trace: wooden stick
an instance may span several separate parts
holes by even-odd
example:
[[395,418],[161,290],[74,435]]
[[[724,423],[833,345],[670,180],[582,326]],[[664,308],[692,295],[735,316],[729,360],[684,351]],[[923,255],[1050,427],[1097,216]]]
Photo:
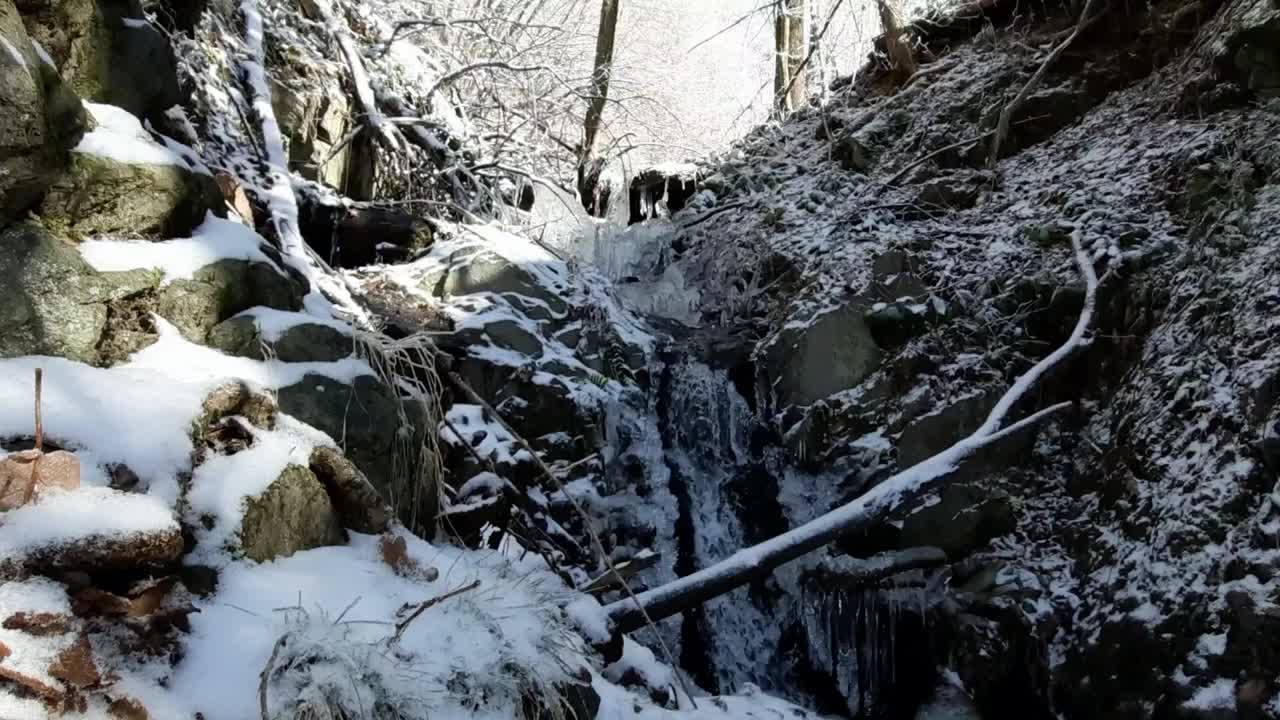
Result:
[[260,716],[261,720],[270,720],[268,705],[268,687],[270,674],[273,670],[280,651],[285,646],[288,636],[288,632],[277,640],[267,663],[260,674],[259,693]]
[[34,403],[35,431],[35,447],[37,451],[42,451],[43,439],[43,431],[41,405],[42,391],[42,379],[43,373],[42,368],[36,368],[34,372],[35,378]]
[[43,372],[41,368],[36,368],[34,372],[35,379],[34,392],[35,449],[37,453],[32,463],[30,483],[28,485],[22,501],[23,506],[30,503],[35,493],[35,489],[39,481],[38,468],[40,460],[43,454],[43,431],[41,405],[42,393],[42,378]]
[[399,640],[409,625],[424,612],[431,607],[451,598],[474,589],[480,586],[481,581],[477,579],[469,584],[427,600],[419,604],[418,608],[408,617],[396,625],[396,630],[390,642],[395,642]]

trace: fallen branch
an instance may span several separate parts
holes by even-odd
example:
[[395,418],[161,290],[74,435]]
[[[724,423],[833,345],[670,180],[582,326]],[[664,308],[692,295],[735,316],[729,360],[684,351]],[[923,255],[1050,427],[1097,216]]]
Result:
[[631,578],[643,571],[655,567],[661,555],[650,552],[643,555],[638,555],[630,560],[617,564],[614,569],[599,576],[579,588],[581,592],[592,594],[599,594],[620,587],[622,580]]
[[260,720],[271,720],[268,704],[268,688],[270,675],[278,658],[280,652],[286,644],[289,636],[288,632],[277,639],[270,656],[260,675],[259,692]]
[[825,586],[855,587],[868,585],[906,571],[939,566],[947,563],[947,554],[937,547],[917,547],[900,551],[883,553],[868,558],[834,557],[825,558],[806,576]]
[[1011,102],[1003,108],[998,120],[988,162],[989,167],[994,168],[999,160],[1001,147],[1008,133],[1012,116],[1023,106],[1030,95],[1041,83],[1049,67],[1077,38],[1096,18],[1089,16],[1096,0],[1087,0],[1073,31],[1064,41],[1053,49]]
[[906,502],[941,482],[973,454],[1072,405],[1068,402],[1054,405],[1008,426],[1002,427],[1014,404],[1023,399],[1042,376],[1078,350],[1087,346],[1097,297],[1098,279],[1091,259],[1082,246],[1078,230],[1071,236],[1075,257],[1086,286],[1085,303],[1071,336],[1058,348],[1022,374],[1002,396],[979,429],[947,449],[907,469],[902,470],[853,501],[771,540],[740,550],[724,560],[672,582],[606,606],[604,610],[615,632],[630,632],[655,619],[663,619],[714,598],[771,573],[776,568],[821,547],[850,532],[869,530]]
[[346,63],[351,80],[355,98],[363,114],[364,123],[387,148],[397,152],[401,150],[403,143],[399,133],[393,124],[387,122],[377,106],[376,100],[366,68],[349,30],[344,24],[336,21],[327,7],[317,3],[317,7],[321,12],[323,21],[337,45]]
[[419,604],[416,610],[405,619],[396,624],[394,636],[387,642],[391,643],[399,641],[405,631],[413,621],[428,609],[444,601],[474,589],[480,586],[481,581],[477,579],[471,583],[427,600]]

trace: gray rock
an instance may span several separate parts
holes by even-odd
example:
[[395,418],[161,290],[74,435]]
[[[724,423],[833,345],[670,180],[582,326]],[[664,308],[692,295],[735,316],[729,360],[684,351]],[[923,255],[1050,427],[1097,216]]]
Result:
[[490,323],[485,326],[484,331],[491,341],[501,347],[516,351],[532,358],[537,358],[543,354],[543,343],[538,337],[528,332],[513,320],[503,320]]
[[514,303],[528,315],[537,320],[547,320],[564,315],[568,308],[564,299],[551,288],[546,288],[524,269],[497,254],[487,250],[479,250],[454,259],[453,263],[442,271],[424,278],[419,284],[422,289],[442,299],[455,296],[486,292],[499,294]]
[[78,143],[84,131],[87,120],[81,103],[63,84],[56,71],[39,59],[11,0],[0,0],[0,38],[18,53],[21,62],[15,61],[8,51],[0,55],[0,225],[18,218],[34,205],[67,164],[69,150]]
[[212,178],[175,165],[148,165],[123,163],[109,158],[73,152],[67,170],[50,188],[39,211],[44,220],[74,235],[99,234],[132,237],[140,236],[166,238],[189,236],[210,210],[221,212],[225,202]]
[[306,323],[294,326],[285,331],[277,341],[271,342],[264,341],[252,316],[238,315],[220,323],[208,333],[207,344],[229,355],[260,360],[265,358],[264,345],[274,357],[283,362],[330,362],[349,357],[353,351],[353,338],[330,326],[311,323]]
[[790,405],[807,405],[840,391],[854,387],[874,372],[881,362],[882,353],[865,321],[865,307],[859,302],[852,302],[816,318],[811,324],[801,328],[783,328],[765,348],[761,370],[765,386],[769,388],[776,408],[780,409]]
[[192,279],[177,280],[163,288],[159,294],[157,313],[175,325],[190,341],[203,343],[207,341],[210,333],[219,323],[245,310],[258,306],[290,311],[300,310],[306,290],[293,275],[283,275],[269,264],[240,260],[221,260],[197,270]]
[[0,357],[31,355],[50,355],[92,363],[98,356],[97,348],[107,322],[109,303],[151,292],[161,280],[158,271],[99,273],[88,266],[74,247],[54,237],[38,225],[27,223],[0,231],[0,298]]
[[384,491],[391,484],[393,447],[399,428],[400,401],[386,386],[371,376],[360,376],[350,385],[316,374],[308,374],[297,384],[281,388],[278,393],[278,402],[282,411],[326,433],[344,448],[347,455],[378,488]]
[[183,101],[178,85],[176,63],[170,44],[161,32],[146,23],[138,0],[19,0],[18,5],[29,33],[45,47],[63,77],[78,95],[86,99],[116,105],[163,127],[165,110]]
[[940,502],[921,509],[904,518],[898,540],[898,547],[905,548],[929,546],[942,548],[952,559],[962,557],[984,546],[992,539],[1013,531],[1016,521],[1011,500],[1007,494],[969,485],[947,484],[938,491]]
[[330,545],[343,544],[345,537],[338,516],[321,482],[308,468],[290,464],[262,494],[247,501],[239,537],[241,550],[247,558],[261,562],[288,556],[303,550]]

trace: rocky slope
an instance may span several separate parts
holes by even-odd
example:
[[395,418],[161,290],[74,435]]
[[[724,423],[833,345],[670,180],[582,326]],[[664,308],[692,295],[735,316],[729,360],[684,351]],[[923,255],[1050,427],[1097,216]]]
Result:
[[[724,155],[701,163],[693,202],[674,216],[629,227],[584,218],[554,189],[540,186],[531,212],[507,206],[519,181],[478,172],[490,149],[435,88],[448,63],[420,39],[396,37],[393,21],[418,12],[412,1],[148,3],[113,0],[0,0],[0,494],[0,717],[147,717],[800,717],[815,710],[850,717],[1280,718],[1276,643],[1280,353],[1276,352],[1280,226],[1280,10],[1269,0],[1110,6],[1050,68],[991,165],[987,128],[1076,20],[1068,7],[995,4],[909,28],[923,68],[905,81],[874,60],[823,106],[759,129]],[[596,607],[629,594],[608,572],[616,565],[636,592],[685,575],[834,508],[973,431],[1011,380],[1068,337],[1085,297],[1070,246],[1080,240],[1103,278],[1090,348],[1056,369],[1014,412],[1070,401],[1074,409],[1007,439],[960,468],[945,486],[875,529],[627,639],[612,635]],[[352,132],[365,114],[345,42],[353,42],[383,113],[422,116],[392,142]],[[914,570],[857,578],[848,557],[914,558]],[[31,418],[33,370],[43,369],[42,434]]]

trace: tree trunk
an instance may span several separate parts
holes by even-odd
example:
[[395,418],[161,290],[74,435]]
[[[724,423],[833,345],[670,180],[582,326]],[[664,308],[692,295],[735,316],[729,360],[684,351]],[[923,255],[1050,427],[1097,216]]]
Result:
[[793,111],[803,105],[807,97],[807,85],[804,65],[808,47],[806,28],[806,0],[779,0],[778,13],[775,23],[775,106],[782,113]]
[[1029,394],[1045,373],[1091,342],[1088,337],[1096,301],[1098,281],[1090,255],[1083,249],[1078,230],[1072,238],[1077,263],[1085,280],[1086,299],[1077,324],[1066,342],[1019,377],[1000,399],[983,424],[975,432],[940,453],[898,473],[851,502],[775,538],[742,550],[715,564],[667,584],[607,605],[604,609],[614,631],[624,633],[643,627],[647,619],[660,620],[715,598],[770,573],[778,567],[823,546],[848,533],[869,530],[894,511],[945,480],[963,462],[981,450],[1071,405],[1062,402],[1002,428],[1013,406]]
[[585,208],[595,214],[600,212],[601,208],[596,207],[595,194],[599,176],[600,164],[595,157],[595,147],[601,127],[602,118],[607,101],[613,66],[615,40],[621,0],[603,0],[599,27],[597,36],[595,57],[590,96],[584,124],[584,136],[579,158],[578,173],[579,193]]

